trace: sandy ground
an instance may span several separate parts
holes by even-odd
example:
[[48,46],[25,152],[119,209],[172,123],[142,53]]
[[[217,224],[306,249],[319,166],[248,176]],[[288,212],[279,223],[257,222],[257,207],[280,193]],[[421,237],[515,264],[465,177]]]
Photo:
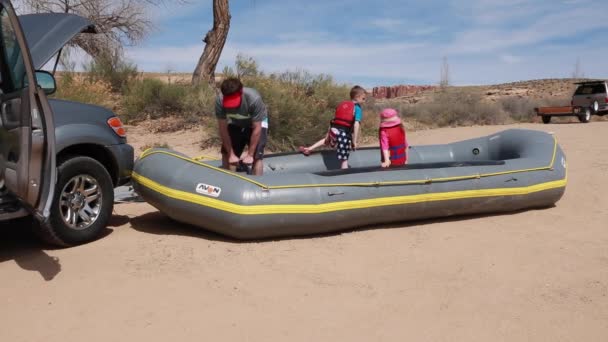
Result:
[[[515,126],[555,132],[569,159],[569,184],[565,195],[554,208],[505,215],[449,219],[385,226],[325,236],[246,243],[232,241],[170,220],[145,203],[118,204],[106,236],[94,243],[70,249],[47,249],[15,224],[2,227],[0,239],[0,341],[448,341],[608,341],[608,153],[608,121],[588,124],[532,124]],[[443,143],[496,132],[509,127],[491,126],[430,130],[409,134],[411,144]],[[192,141],[198,138],[196,131],[165,138],[174,147],[190,154],[200,152]],[[146,144],[142,135],[132,139],[135,146]]]

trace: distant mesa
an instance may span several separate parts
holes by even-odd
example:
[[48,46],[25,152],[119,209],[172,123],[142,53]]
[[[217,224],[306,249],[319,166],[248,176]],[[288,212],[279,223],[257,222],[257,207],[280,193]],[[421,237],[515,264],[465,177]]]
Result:
[[397,85],[395,86],[384,86],[374,87],[372,91],[372,96],[377,99],[387,99],[399,97],[417,95],[423,92],[436,89],[438,86],[424,85]]

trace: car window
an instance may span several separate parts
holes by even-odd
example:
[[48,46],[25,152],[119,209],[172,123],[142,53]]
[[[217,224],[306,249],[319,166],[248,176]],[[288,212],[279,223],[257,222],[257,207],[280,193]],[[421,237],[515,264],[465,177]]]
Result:
[[8,75],[3,75],[2,87],[5,93],[21,89],[24,87],[25,72],[23,56],[17,40],[15,31],[10,21],[8,11],[4,8],[0,8],[0,23],[1,27],[0,42],[0,48],[2,52],[2,58],[8,70]]
[[606,93],[606,89],[604,84],[589,84],[587,85],[580,85],[575,92],[575,95],[582,95],[599,94]]
[[575,93],[575,95],[582,95],[591,94],[593,91],[593,87],[591,86],[586,86],[582,85],[578,87]]
[[593,94],[598,94],[605,93],[606,91],[604,84],[599,84],[595,86],[594,86],[593,90]]

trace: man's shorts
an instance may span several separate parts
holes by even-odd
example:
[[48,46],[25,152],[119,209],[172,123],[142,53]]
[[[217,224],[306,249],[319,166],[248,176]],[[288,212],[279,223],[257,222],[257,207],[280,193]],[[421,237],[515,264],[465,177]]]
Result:
[[352,142],[352,133],[346,130],[338,128],[338,131],[336,139],[336,151],[338,160],[348,160],[350,153]]
[[[236,156],[240,158],[246,146],[248,146],[251,138],[252,131],[251,127],[244,128],[236,125],[232,125],[228,124],[228,133],[230,137],[232,148]],[[257,146],[255,151],[254,160],[263,160],[264,151],[267,140],[267,127],[262,127],[260,135]],[[225,151],[222,145],[222,153],[226,152]]]

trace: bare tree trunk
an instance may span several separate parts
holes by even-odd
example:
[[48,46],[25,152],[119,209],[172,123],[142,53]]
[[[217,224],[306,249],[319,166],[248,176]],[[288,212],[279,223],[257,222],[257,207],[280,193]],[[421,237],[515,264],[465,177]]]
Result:
[[448,60],[446,56],[444,56],[442,60],[442,63],[440,71],[440,81],[439,83],[440,87],[446,87],[450,85],[450,74]]
[[208,32],[203,40],[206,44],[204,50],[194,71],[192,81],[193,85],[198,85],[204,80],[215,86],[215,69],[226,41],[229,30],[230,24],[229,0],[213,0],[213,5],[214,21],[213,28]]

